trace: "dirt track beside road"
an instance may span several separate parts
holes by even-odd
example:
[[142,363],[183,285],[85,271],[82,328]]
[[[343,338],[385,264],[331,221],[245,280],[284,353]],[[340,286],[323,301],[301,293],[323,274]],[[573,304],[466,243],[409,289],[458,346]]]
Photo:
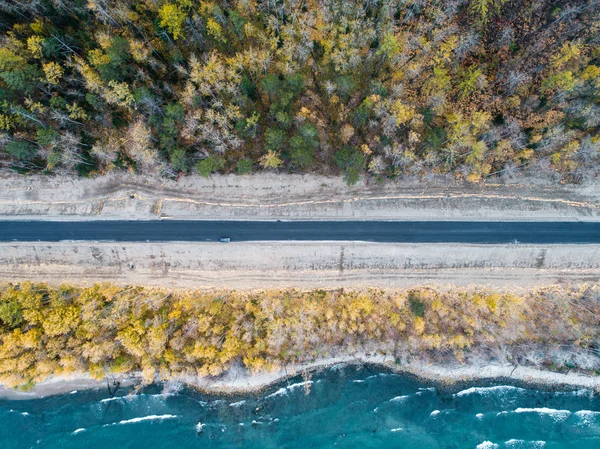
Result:
[[576,186],[547,186],[531,184],[495,184],[477,185],[454,182],[446,178],[438,182],[426,183],[411,179],[381,184],[368,184],[364,181],[349,188],[340,179],[318,176],[262,173],[250,176],[228,175],[206,178],[191,176],[176,181],[118,173],[92,179],[45,177],[41,176],[0,178],[0,219],[88,220],[93,219],[239,219],[263,220],[282,219],[340,220],[543,220],[554,221],[569,220],[600,221],[600,185]]
[[501,287],[541,285],[565,282],[600,282],[600,245],[468,245],[446,244],[385,244],[358,242],[330,242],[296,243],[285,242],[220,244],[216,243],[70,243],[0,243],[0,281],[34,280],[58,283],[65,282],[88,284],[104,281],[181,288],[217,288],[250,289],[295,287],[302,288],[376,287],[389,288],[428,284],[485,285]]

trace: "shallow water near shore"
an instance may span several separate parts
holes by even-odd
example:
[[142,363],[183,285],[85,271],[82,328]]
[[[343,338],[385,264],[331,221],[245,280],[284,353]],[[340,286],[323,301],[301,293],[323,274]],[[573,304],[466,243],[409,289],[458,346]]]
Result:
[[[596,449],[600,447],[600,397],[585,389],[554,391],[497,383],[478,383],[450,390],[374,367],[338,366],[312,375],[310,379],[299,377],[289,379],[259,394],[219,397],[199,393],[191,389],[153,386],[134,396],[109,397],[106,390],[77,392],[48,398],[16,401],[0,400],[0,448],[10,448],[178,448],[355,448],[470,448],[474,449],[527,448],[561,448]],[[126,395],[128,391],[122,390],[117,395]]]

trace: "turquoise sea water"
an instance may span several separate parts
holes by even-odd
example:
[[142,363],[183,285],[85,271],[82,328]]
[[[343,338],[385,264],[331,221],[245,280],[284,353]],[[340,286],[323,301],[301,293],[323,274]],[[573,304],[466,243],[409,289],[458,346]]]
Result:
[[600,449],[600,397],[587,390],[553,392],[505,384],[466,385],[449,390],[374,368],[358,368],[350,366],[334,368],[312,376],[309,382],[297,376],[260,394],[231,397],[212,397],[187,389],[152,387],[133,397],[108,397],[106,391],[89,391],[28,401],[0,401],[0,449],[19,448],[175,448],[381,448],[424,449],[557,448]]

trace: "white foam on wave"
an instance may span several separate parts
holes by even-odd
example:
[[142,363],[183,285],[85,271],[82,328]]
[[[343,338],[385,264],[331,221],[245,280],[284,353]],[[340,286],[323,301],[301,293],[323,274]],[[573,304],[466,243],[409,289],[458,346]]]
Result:
[[489,441],[484,441],[476,446],[476,449],[498,449],[499,447],[499,445],[491,442]]
[[267,399],[279,396],[285,395],[288,393],[287,388],[280,388],[280,389],[273,393],[265,397],[265,399]]
[[295,383],[283,388],[281,388],[275,392],[265,397],[265,399],[266,399],[287,394],[288,392],[300,387],[303,387],[307,385],[311,385],[315,382],[311,381],[304,381],[306,382]]
[[474,416],[476,416],[476,418],[480,420],[483,419],[484,415],[483,413],[478,413]]
[[531,441],[515,439],[511,439],[503,443],[509,448],[522,448],[541,449],[546,446],[546,442],[542,440],[535,441]]
[[388,401],[391,402],[401,402],[411,397],[409,396],[411,395],[402,395],[393,398]]
[[244,400],[241,401],[232,403],[229,404],[230,407],[239,407],[246,403],[246,401]]
[[586,389],[584,388],[585,389],[581,389],[569,391],[556,392],[557,397],[558,396],[568,396],[585,397],[587,396],[591,397],[594,395],[594,391],[590,389]]
[[195,431],[198,433],[200,433],[202,432],[205,425],[204,423],[200,422],[198,422],[195,427]]
[[177,418],[177,415],[163,414],[165,415],[151,415],[143,417],[139,417],[126,420],[122,420],[117,423],[122,425],[125,424],[136,423],[146,421],[162,420],[169,419]]
[[74,390],[69,393],[72,395],[78,393],[78,391],[76,390]]
[[578,418],[580,418],[583,424],[588,425],[592,424],[595,420],[600,418],[600,411],[581,410],[574,413]]
[[379,373],[377,374],[368,376],[365,380],[374,379],[374,378],[383,377],[398,376],[397,374],[391,373]]
[[526,391],[522,388],[511,386],[492,386],[490,387],[472,387],[461,391],[453,395],[455,397],[461,397],[476,394],[482,395],[502,393],[513,392],[521,392]]
[[354,380],[351,382],[356,383],[363,383],[366,381],[364,380]]
[[397,432],[405,430],[402,428],[395,428],[390,430],[392,431],[390,432]]
[[129,394],[122,396],[115,396],[107,398],[101,399],[100,402],[105,403],[116,401],[129,401],[145,399],[157,400],[161,401],[165,399],[166,397],[176,395],[174,394],[169,394],[162,393],[158,394]]
[[29,416],[29,413],[27,412],[22,412],[21,415],[24,416]]
[[441,413],[440,410],[435,410],[430,413],[431,418],[432,417],[434,417],[440,414]]
[[79,428],[72,432],[73,435],[75,435],[79,433],[83,432],[87,429],[83,428]]
[[551,416],[554,420],[559,421],[563,421],[567,419],[572,413],[568,410],[560,410],[543,407],[539,408],[518,408],[513,412],[518,413],[536,413],[542,415],[547,415]]
[[332,371],[338,371],[345,368],[348,365],[345,363],[339,363],[334,365],[329,368]]

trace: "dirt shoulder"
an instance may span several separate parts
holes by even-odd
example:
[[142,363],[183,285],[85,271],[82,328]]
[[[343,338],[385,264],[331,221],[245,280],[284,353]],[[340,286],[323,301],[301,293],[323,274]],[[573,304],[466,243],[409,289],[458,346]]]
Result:
[[[424,284],[476,284],[500,286],[534,285],[567,282],[595,282],[600,280],[600,252],[597,245],[415,245],[318,242],[300,243],[282,242],[215,244],[170,243],[166,244],[64,243],[55,244],[33,243],[0,243],[0,280],[32,280],[91,284],[104,281],[182,288],[277,288],[402,287]],[[562,220],[600,221],[600,185],[576,186],[551,186],[534,184],[476,185],[454,183],[443,177],[427,183],[412,179],[382,184],[363,183],[348,188],[341,179],[318,176],[265,173],[249,176],[184,177],[178,181],[160,180],[119,173],[93,179],[40,177],[0,177],[0,219],[87,220],[185,219],[238,220],[308,219],[317,220]]]
[[532,182],[508,184],[481,184],[457,183],[446,176],[426,183],[414,178],[382,184],[364,181],[349,188],[340,179],[313,175],[262,173],[249,176],[229,175],[206,178],[191,176],[175,181],[119,173],[91,179],[34,176],[22,177],[14,176],[0,177],[0,219],[38,219],[51,220],[102,219],[198,219],[269,220],[273,219],[352,220],[360,219],[386,220],[567,220],[600,221],[600,184],[581,186],[553,186],[536,184]]
[[426,284],[447,285],[489,285],[495,288],[585,282],[600,282],[600,245],[471,245],[449,244],[390,244],[359,242],[238,242],[228,244],[212,243],[114,243],[63,242],[59,243],[0,243],[0,281],[32,280],[56,283],[71,282],[87,285],[102,281],[176,288],[216,288],[255,289],[274,288],[407,287]]

